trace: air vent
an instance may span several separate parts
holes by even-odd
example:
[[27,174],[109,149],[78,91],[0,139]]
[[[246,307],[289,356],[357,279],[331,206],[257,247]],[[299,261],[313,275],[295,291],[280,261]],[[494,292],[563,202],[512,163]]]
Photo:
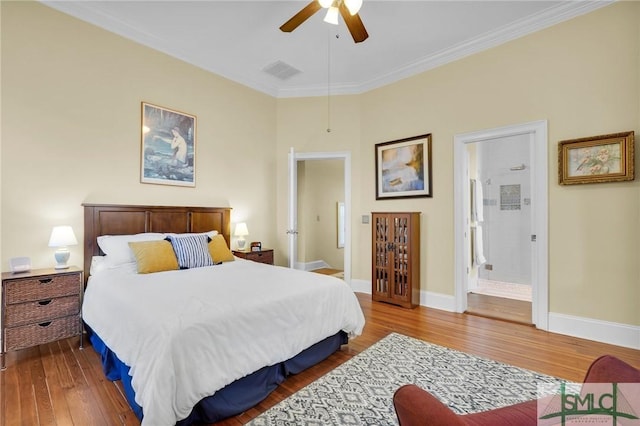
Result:
[[301,73],[301,71],[290,65],[281,61],[277,61],[272,64],[268,65],[262,69],[263,71],[281,80],[286,80],[297,74]]

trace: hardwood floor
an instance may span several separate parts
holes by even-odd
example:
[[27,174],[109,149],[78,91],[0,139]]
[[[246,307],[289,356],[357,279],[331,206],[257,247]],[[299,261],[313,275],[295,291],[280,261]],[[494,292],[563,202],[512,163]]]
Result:
[[342,270],[329,268],[320,268],[310,271],[313,272],[318,273],[326,275],[332,275],[337,274],[342,272]]
[[472,293],[467,293],[467,300],[468,304],[466,313],[476,315],[531,325],[532,311],[532,303],[519,300],[480,294]]
[[[598,356],[606,353],[615,355],[640,369],[640,351],[541,331],[529,326],[471,315],[457,314],[421,307],[411,310],[371,301],[370,295],[357,294],[367,320],[363,334],[321,363],[297,375],[290,377],[264,401],[246,412],[216,424],[232,426],[243,424],[363,350],[391,332],[401,333],[444,346],[574,381],[581,381],[590,363]],[[83,350],[78,350],[78,338],[71,338],[47,345],[7,354],[7,369],[0,373],[0,425],[138,425],[138,421],[126,402],[118,382],[110,382],[103,375],[98,356],[89,345]]]

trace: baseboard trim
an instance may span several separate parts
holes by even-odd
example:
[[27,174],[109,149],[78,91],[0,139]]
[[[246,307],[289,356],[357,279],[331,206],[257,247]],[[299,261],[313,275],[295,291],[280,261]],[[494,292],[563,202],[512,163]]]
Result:
[[300,270],[309,271],[317,269],[326,268],[330,267],[329,266],[325,261],[321,260],[315,260],[317,261],[305,262],[307,263],[301,262],[297,262],[296,265],[296,269]]
[[[431,308],[453,312],[455,311],[455,297],[453,296],[437,293],[425,291],[420,291],[420,305]],[[366,280],[358,279],[351,279],[351,287],[354,292],[358,292],[366,294],[371,294],[371,282]]]
[[552,332],[571,336],[640,350],[640,326],[636,326],[625,324],[555,313],[549,313],[549,331]]
[[455,296],[426,291],[421,291],[420,294],[421,306],[442,310],[450,312],[455,312]]
[[[600,342],[640,350],[640,326],[636,326],[625,324],[555,313],[549,313],[548,331],[551,332]],[[426,291],[420,291],[420,305],[430,308],[438,309],[450,312],[455,312],[455,296]],[[371,294],[371,285],[370,281],[359,279],[351,279],[351,286],[353,291],[367,294]]]
[[367,294],[371,294],[371,284],[369,281],[360,279],[352,279],[350,284],[353,291],[356,292]]

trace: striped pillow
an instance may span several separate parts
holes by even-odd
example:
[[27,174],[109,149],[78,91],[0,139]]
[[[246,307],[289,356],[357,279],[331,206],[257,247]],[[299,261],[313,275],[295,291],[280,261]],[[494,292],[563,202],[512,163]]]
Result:
[[209,237],[205,234],[197,235],[171,235],[166,238],[171,242],[177,258],[180,269],[187,269],[214,265],[214,263],[208,249]]

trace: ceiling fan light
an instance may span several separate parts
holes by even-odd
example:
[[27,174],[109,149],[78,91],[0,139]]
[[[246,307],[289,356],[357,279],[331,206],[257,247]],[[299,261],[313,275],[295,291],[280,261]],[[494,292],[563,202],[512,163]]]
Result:
[[332,6],[333,2],[333,0],[318,0],[318,2],[322,8],[328,8]]
[[327,11],[327,13],[324,19],[324,22],[331,23],[329,24],[338,25],[339,24],[338,19],[339,11],[337,7],[336,7],[331,6]]
[[344,0],[344,3],[351,15],[354,15],[358,13],[362,5],[363,1],[364,0]]

